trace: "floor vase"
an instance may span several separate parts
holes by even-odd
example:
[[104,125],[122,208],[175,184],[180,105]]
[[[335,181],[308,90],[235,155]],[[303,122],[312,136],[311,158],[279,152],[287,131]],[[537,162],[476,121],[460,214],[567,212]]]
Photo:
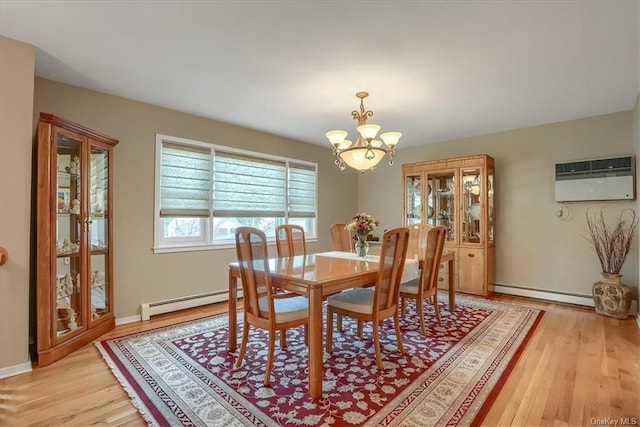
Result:
[[619,319],[625,319],[627,317],[631,303],[631,292],[630,288],[621,282],[622,275],[606,273],[602,273],[602,279],[594,283],[592,287],[595,309],[597,314],[605,315]]

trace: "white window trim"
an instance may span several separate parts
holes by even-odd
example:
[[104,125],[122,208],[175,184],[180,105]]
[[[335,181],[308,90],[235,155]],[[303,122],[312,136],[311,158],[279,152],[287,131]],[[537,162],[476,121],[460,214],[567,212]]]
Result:
[[[315,190],[316,198],[315,217],[317,234],[318,208],[317,204],[318,192],[318,163],[263,153],[189,139],[162,134],[156,134],[155,143],[154,203],[154,245],[152,249],[154,253],[163,253],[231,249],[235,249],[235,244],[227,241],[220,243],[213,243],[211,233],[212,215],[205,220],[203,240],[191,241],[185,240],[180,242],[162,243],[162,226],[160,214],[160,207],[161,203],[160,196],[161,166],[162,146],[163,142],[169,142],[180,145],[193,146],[204,148],[213,151],[211,165],[213,169],[215,150],[267,159],[267,160],[282,161],[286,162],[288,168],[290,162],[315,167],[316,173],[316,186]],[[318,242],[318,236],[311,236],[305,239],[308,243]],[[275,239],[268,239],[269,246],[275,245]]]

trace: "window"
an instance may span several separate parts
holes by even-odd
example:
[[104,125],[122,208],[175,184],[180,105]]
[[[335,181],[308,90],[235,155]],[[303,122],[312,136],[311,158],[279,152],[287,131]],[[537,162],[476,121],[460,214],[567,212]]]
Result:
[[158,252],[199,248],[228,247],[234,245],[234,233],[237,226],[251,226],[259,228],[271,239],[275,239],[275,227],[281,224],[297,224],[304,227],[307,239],[316,238],[317,164],[303,161],[273,156],[162,135],[156,135],[156,193],[155,236],[154,249]]

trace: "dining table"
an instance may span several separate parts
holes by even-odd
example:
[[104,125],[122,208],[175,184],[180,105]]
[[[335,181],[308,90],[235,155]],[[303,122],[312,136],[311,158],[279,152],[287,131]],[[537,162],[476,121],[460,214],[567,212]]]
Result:
[[[273,286],[291,292],[308,297],[309,302],[308,347],[308,390],[310,397],[316,399],[322,397],[323,355],[323,301],[326,297],[350,288],[372,286],[377,280],[379,255],[370,255],[360,257],[353,253],[335,251],[289,257],[269,258],[269,267]],[[230,262],[229,267],[229,325],[228,346],[230,351],[236,351],[238,330],[237,315],[238,281],[241,277],[239,262]],[[415,279],[419,274],[417,258],[406,258],[402,281]],[[455,308],[454,276],[450,273],[449,286],[449,306],[451,313]],[[450,262],[450,270],[453,274],[453,253],[442,261]]]

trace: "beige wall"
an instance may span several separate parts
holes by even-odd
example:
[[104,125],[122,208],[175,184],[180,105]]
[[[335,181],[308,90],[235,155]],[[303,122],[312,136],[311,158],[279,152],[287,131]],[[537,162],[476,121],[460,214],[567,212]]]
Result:
[[[498,133],[405,149],[399,144],[395,166],[383,165],[374,172],[362,175],[359,180],[359,208],[382,219],[384,229],[402,224],[401,164],[434,159],[485,153],[495,158],[496,170],[496,282],[500,284],[591,296],[591,285],[601,277],[598,259],[585,240],[585,210],[589,207],[593,211],[605,206],[610,215],[617,215],[622,208],[635,207],[637,202],[567,203],[563,205],[569,212],[569,218],[559,219],[556,214],[560,205],[555,202],[554,163],[559,162],[593,158],[635,154],[633,142],[633,111],[617,113]],[[622,270],[623,281],[636,290],[638,280],[638,256],[637,241]]]
[[0,37],[0,244],[9,251],[9,261],[0,268],[0,377],[30,369],[28,350],[29,324],[29,307],[30,235],[32,123],[35,51],[34,47],[11,39]]
[[309,251],[330,250],[329,225],[334,222],[345,221],[357,209],[357,183],[356,172],[339,172],[334,165],[328,143],[326,148],[198,117],[150,105],[37,78],[35,82],[34,124],[39,112],[49,112],[84,125],[118,139],[120,143],[115,147],[114,166],[115,313],[118,318],[139,314],[140,303],[227,289],[227,264],[235,259],[235,251],[231,249],[161,254],[152,254],[153,238],[155,134],[159,133],[304,160],[317,162],[319,174],[319,242],[309,244]]

